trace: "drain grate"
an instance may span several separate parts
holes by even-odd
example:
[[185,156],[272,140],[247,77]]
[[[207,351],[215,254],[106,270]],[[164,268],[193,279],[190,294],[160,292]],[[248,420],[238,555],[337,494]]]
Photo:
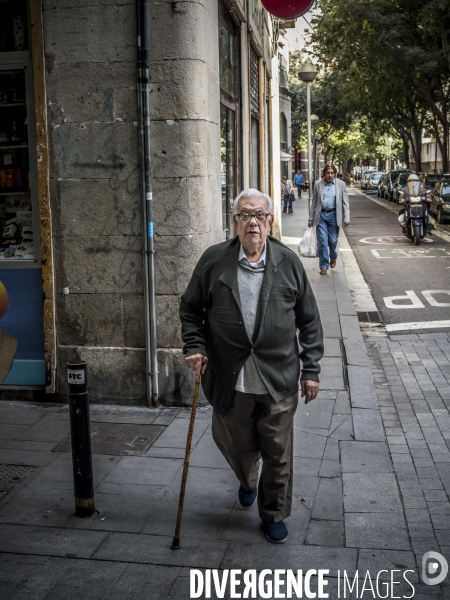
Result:
[[8,465],[2,464],[0,467],[0,499],[16,485],[26,478],[34,471],[35,467],[26,466]]
[[369,311],[367,312],[357,312],[357,315],[359,322],[382,323],[383,323],[383,320],[381,314],[377,311]]
[[[111,423],[91,422],[91,435],[92,453],[97,454],[123,456],[139,456],[143,454],[154,444],[166,427],[162,425],[144,425]],[[71,452],[71,437],[69,435],[51,451],[53,452]]]

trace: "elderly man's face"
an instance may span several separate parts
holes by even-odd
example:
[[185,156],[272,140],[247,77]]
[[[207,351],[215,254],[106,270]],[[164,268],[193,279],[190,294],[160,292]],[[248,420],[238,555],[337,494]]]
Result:
[[328,184],[330,184],[333,180],[335,178],[335,174],[333,169],[329,168],[325,173],[325,179]]
[[[272,224],[273,216],[269,214],[263,223],[259,221],[253,216],[249,221],[245,222],[236,216],[234,218],[236,227],[236,231],[241,243],[245,250],[253,251],[259,247],[263,247]],[[263,198],[248,198],[243,199],[239,202],[237,212],[241,214],[265,216],[269,211],[268,202]]]

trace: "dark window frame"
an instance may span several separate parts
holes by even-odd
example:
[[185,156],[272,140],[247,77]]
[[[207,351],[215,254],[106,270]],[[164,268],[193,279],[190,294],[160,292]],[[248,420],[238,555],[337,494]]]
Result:
[[[222,182],[222,204],[223,226],[227,238],[234,235],[234,225],[232,217],[232,202],[242,188],[241,158],[242,154],[242,123],[240,107],[241,103],[240,42],[240,31],[231,17],[224,3],[219,2],[219,68],[221,141],[223,137],[223,122],[224,114],[226,110],[226,147],[225,170],[220,172],[225,174],[225,191]],[[234,70],[233,83],[233,89],[224,89],[221,84],[225,81],[221,75],[221,60],[220,53],[221,27],[226,28],[232,47],[230,54],[232,59],[228,66]],[[229,160],[233,160],[232,169],[232,183],[228,184]],[[229,134],[231,132],[232,144],[228,147]],[[223,144],[220,145],[223,151]]]

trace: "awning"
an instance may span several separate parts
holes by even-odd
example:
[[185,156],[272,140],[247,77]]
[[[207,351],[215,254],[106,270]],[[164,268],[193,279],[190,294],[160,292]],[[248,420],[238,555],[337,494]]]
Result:
[[292,160],[293,156],[283,151],[280,151],[280,160],[283,161],[288,161]]

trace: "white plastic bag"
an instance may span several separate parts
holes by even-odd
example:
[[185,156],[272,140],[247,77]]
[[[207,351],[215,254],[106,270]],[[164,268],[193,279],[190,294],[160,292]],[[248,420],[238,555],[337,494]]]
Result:
[[316,232],[315,227],[308,227],[303,237],[300,241],[298,251],[300,256],[307,257],[315,257],[317,253],[317,245]]

